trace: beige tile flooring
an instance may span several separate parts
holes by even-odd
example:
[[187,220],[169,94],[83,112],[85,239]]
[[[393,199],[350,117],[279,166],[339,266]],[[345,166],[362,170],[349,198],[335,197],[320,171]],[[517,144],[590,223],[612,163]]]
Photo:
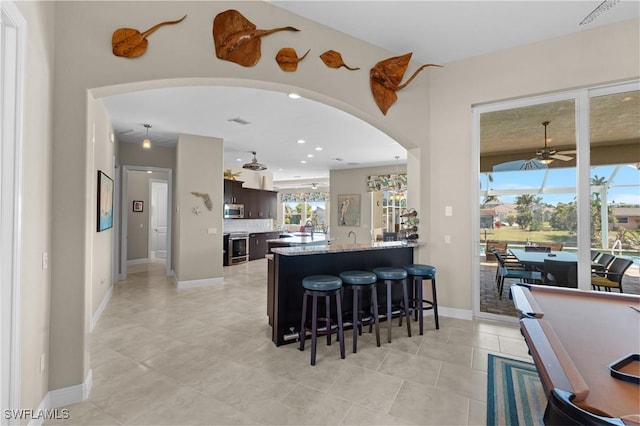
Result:
[[530,361],[523,339],[515,325],[480,320],[470,321],[441,317],[439,330],[435,330],[431,316],[426,318],[424,336],[406,337],[406,328],[394,327],[393,341],[378,348],[368,332],[359,340],[358,354],[350,353],[351,331],[347,332],[345,361],[340,359],[338,345],[319,344],[317,366],[309,366],[309,348],[300,353],[294,345],[277,347],[271,342],[266,313],[266,261],[259,260],[224,268],[224,283],[216,286],[176,289],[171,278],[164,277],[164,264],[151,264],[131,266],[127,280],[115,284],[112,298],[91,335],[91,367],[93,371],[93,387],[88,401],[68,407],[71,417],[64,424],[200,424],[341,425],[486,424],[487,353],[494,353]]

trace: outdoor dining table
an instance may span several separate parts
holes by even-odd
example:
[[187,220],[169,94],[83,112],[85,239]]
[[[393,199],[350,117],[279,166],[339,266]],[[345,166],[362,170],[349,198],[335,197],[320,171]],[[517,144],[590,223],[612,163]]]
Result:
[[[544,260],[546,259],[564,262],[577,262],[578,258],[577,254],[572,252],[564,251],[539,252],[535,251],[527,251],[523,249],[508,249],[516,258],[519,262],[527,268],[531,268],[542,269],[544,266]],[[595,270],[602,269],[602,265],[597,263],[592,262],[592,269]]]

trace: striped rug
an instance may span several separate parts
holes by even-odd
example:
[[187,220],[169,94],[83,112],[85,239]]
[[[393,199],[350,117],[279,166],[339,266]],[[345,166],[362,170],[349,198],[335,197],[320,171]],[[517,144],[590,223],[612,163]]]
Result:
[[523,425],[530,425],[534,426],[543,425],[543,416],[547,401],[535,366],[530,363],[489,354],[488,359],[487,417],[487,425],[505,425],[510,426]]

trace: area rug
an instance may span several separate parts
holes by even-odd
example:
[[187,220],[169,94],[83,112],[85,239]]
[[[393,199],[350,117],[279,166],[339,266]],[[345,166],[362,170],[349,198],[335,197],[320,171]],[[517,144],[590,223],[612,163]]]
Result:
[[543,425],[543,416],[547,401],[535,365],[530,363],[489,354],[488,359],[487,415],[487,425],[506,425],[510,426],[523,425],[530,425],[534,426]]

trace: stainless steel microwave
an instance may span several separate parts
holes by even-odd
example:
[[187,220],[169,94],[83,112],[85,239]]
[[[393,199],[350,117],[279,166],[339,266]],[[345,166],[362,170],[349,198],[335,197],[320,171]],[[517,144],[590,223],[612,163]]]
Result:
[[225,219],[240,218],[244,218],[244,204],[224,204],[224,209],[223,216]]

